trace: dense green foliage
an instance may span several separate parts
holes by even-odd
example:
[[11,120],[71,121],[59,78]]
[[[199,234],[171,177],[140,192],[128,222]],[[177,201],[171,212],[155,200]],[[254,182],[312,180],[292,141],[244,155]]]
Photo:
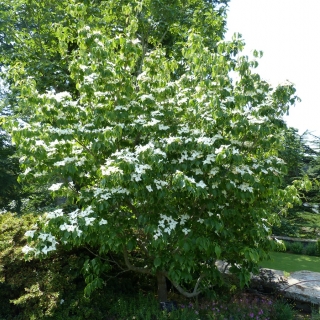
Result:
[[99,256],[84,262],[88,294],[104,285],[101,274],[113,268],[105,259],[110,253],[120,255],[127,270],[158,276],[160,301],[166,299],[164,278],[169,279],[180,292],[189,297],[197,295],[208,286],[218,283],[220,275],[215,266],[216,259],[224,259],[232,264],[231,271],[237,274],[243,287],[261,259],[265,259],[274,244],[270,238],[271,226],[279,222],[279,214],[299,198],[294,186],[284,186],[285,163],[281,158],[286,129],[282,116],[295,101],[295,90],[289,82],[274,89],[254,72],[259,54],[255,51],[253,60],[240,55],[244,42],[236,36],[232,42],[224,41],[225,23],[225,6],[207,1],[150,1],[138,2],[109,0],[88,3],[75,1],[53,5],[45,2],[3,4],[3,12],[13,31],[7,32],[2,41],[7,45],[2,60],[11,92],[8,99],[15,114],[7,119],[7,126],[16,144],[22,167],[24,183],[32,182],[49,188],[56,200],[52,203],[53,209],[43,216],[36,227],[26,233],[31,244],[24,247],[24,252],[42,256],[58,248],[65,249],[88,247]]
[[[176,290],[188,297],[194,297],[210,288],[216,291],[222,279],[215,265],[217,259],[228,260],[242,287],[275,245],[270,237],[272,226],[279,224],[282,214],[299,200],[297,189],[291,184],[309,172],[312,178],[319,178],[319,158],[309,154],[304,142],[293,129],[288,129],[281,117],[296,100],[294,88],[289,82],[274,89],[254,72],[260,53],[254,52],[252,59],[241,55],[243,41],[238,35],[230,42],[224,41],[227,1],[161,0],[129,1],[125,0],[91,1],[6,1],[0,4],[0,62],[3,78],[9,87],[2,99],[2,105],[11,111],[4,117],[6,130],[12,135],[15,147],[0,138],[0,206],[7,208],[12,199],[22,203],[22,216],[9,213],[0,215],[1,317],[16,319],[102,319],[106,315],[115,316],[136,314],[144,319],[157,313],[167,319],[167,315],[158,311],[156,301],[146,302],[153,307],[130,311],[136,304],[126,303],[118,289],[135,288],[158,281],[158,296],[161,301],[166,301],[166,280],[170,280]],[[316,203],[317,189],[305,194],[308,203]],[[22,173],[18,185],[16,177],[19,171],[17,159],[20,159]],[[182,317],[194,316],[194,310],[186,310]],[[143,278],[132,276],[133,272],[143,273]],[[310,184],[306,179],[299,184],[305,187]],[[144,304],[145,297],[133,301]]]
[[[22,218],[10,213],[0,214],[0,250],[1,282],[0,286],[1,298],[1,317],[8,319],[7,316],[11,315],[12,317],[20,315],[17,319],[36,319],[41,318],[45,315],[50,315],[52,311],[68,290],[74,289],[75,284],[74,282],[79,272],[78,260],[71,253],[66,256],[57,254],[49,259],[41,261],[34,259],[31,261],[25,261],[21,248],[26,244],[24,233],[36,223],[36,217],[29,215],[24,215]],[[13,304],[10,305],[10,300]]]
[[320,197],[320,138],[315,136],[312,136],[313,140],[313,145],[314,155],[311,160],[308,167],[307,171],[308,175],[315,183],[314,183],[312,188],[306,195],[307,202],[310,203],[309,210],[310,212],[319,213]]
[[[81,271],[84,261],[93,256],[89,251],[85,249],[68,252],[60,251],[46,259],[41,260],[37,259],[25,260],[21,250],[26,243],[25,232],[36,223],[37,217],[29,214],[20,217],[9,212],[0,215],[0,319],[75,319],[102,319],[111,306],[113,298],[119,294],[128,294],[138,280],[130,274],[122,279],[114,279],[116,272],[103,277],[108,284],[108,291],[96,291],[90,300],[84,297],[83,292],[85,284]],[[115,291],[118,283],[119,291]]]
[[[103,276],[107,284],[103,290],[98,290],[92,294],[91,300],[84,297],[83,292],[85,284],[80,274],[80,267],[91,252],[84,250],[68,252],[60,251],[48,258],[41,261],[37,259],[25,261],[21,249],[25,244],[26,240],[24,234],[36,221],[36,217],[27,214],[23,218],[13,214],[7,213],[0,216],[0,319],[12,320],[43,319],[50,319],[54,320],[63,319],[106,319],[106,317],[118,319],[157,319],[194,319],[199,316],[203,319],[212,319],[222,314],[226,317],[231,315],[236,319],[250,319],[253,315],[258,316],[262,319],[280,317],[287,307],[281,304],[281,308],[270,299],[255,299],[248,296],[224,295],[224,299],[210,299],[203,297],[196,301],[179,300],[175,305],[179,308],[170,312],[160,310],[152,289],[152,282],[144,276],[139,278],[130,273],[123,274],[121,278],[117,278],[115,273],[109,273]],[[137,295],[136,284],[140,284],[140,293]]]
[[21,188],[17,181],[18,175],[20,172],[18,159],[15,155],[15,148],[11,144],[8,136],[0,129],[0,211],[2,210],[9,209],[13,210],[20,211],[21,203]]
[[19,165],[19,159],[17,155],[15,146],[11,144],[10,137],[3,130],[0,134],[0,211],[7,211],[16,212],[20,214],[29,212],[38,213],[44,212],[52,203],[52,198],[47,189],[49,187],[45,185],[41,185],[35,181],[29,180],[28,183],[20,183],[19,175],[22,173]]

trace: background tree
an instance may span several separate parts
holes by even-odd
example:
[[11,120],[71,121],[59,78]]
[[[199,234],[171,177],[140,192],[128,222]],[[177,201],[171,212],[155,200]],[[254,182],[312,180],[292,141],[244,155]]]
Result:
[[4,210],[8,209],[15,210],[19,212],[21,207],[21,188],[17,180],[18,176],[20,172],[19,163],[19,159],[13,155],[15,155],[15,148],[11,143],[8,136],[4,131],[0,129],[0,194],[0,209]]
[[[36,179],[41,184],[52,183],[49,189],[56,197],[64,196],[69,207],[48,212],[39,223],[40,228],[26,233],[37,244],[23,248],[25,252],[43,255],[55,250],[57,245],[69,247],[85,246],[97,252],[100,257],[84,262],[88,294],[104,284],[99,274],[112,267],[102,258],[111,253],[122,254],[124,266],[129,270],[157,276],[159,301],[166,301],[166,278],[170,280],[179,292],[188,297],[197,296],[204,288],[219,282],[220,275],[215,265],[217,258],[231,263],[231,272],[238,274],[242,286],[248,282],[251,272],[257,271],[257,265],[274,245],[270,238],[271,226],[279,221],[278,208],[284,209],[298,199],[296,188],[290,186],[283,189],[282,180],[285,170],[284,161],[279,157],[285,125],[281,117],[295,100],[295,90],[290,83],[273,88],[253,72],[258,62],[237,54],[243,49],[243,41],[236,37],[230,42],[223,41],[225,26],[225,6],[213,1],[149,1],[134,3],[129,1],[83,2],[72,1],[65,6],[61,22],[55,24],[54,31],[62,61],[66,63],[74,88],[62,92],[52,85],[39,86],[40,78],[28,72],[25,67],[8,64],[9,74],[15,74],[15,88],[19,93],[19,110],[30,110],[28,117],[24,123],[12,119],[8,126],[18,149],[25,179]],[[237,76],[237,81],[232,81],[231,72]],[[70,44],[75,44],[70,54]]]
[[298,129],[290,128],[286,131],[284,131],[284,148],[280,153],[280,155],[286,163],[287,171],[282,185],[287,186],[291,184],[296,180],[300,180],[306,177],[314,182],[311,190],[302,192],[301,197],[302,203],[289,209],[287,215],[281,217],[281,224],[278,226],[274,226],[273,231],[275,235],[299,236],[299,225],[304,223],[306,227],[311,223],[307,221],[309,216],[308,213],[315,213],[318,211],[317,206],[319,203],[318,194],[317,175],[313,173],[316,172],[318,155],[317,146],[316,148],[317,142],[312,143],[312,139],[310,134],[308,131],[301,135],[298,134]]

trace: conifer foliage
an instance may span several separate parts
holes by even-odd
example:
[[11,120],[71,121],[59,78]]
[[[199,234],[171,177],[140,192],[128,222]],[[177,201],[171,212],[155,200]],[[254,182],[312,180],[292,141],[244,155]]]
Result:
[[19,162],[15,156],[15,149],[10,142],[8,135],[6,135],[4,131],[0,131],[0,211],[8,209],[19,211],[21,206],[21,201],[20,197],[21,189],[19,184],[17,180],[19,172]]

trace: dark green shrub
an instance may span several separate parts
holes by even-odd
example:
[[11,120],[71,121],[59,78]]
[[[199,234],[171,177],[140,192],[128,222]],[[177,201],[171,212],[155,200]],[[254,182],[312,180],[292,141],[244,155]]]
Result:
[[298,254],[302,254],[304,247],[302,243],[300,242],[293,242],[290,249],[292,253]]
[[[138,286],[146,291],[150,291],[150,287],[154,288],[155,284],[150,285],[151,278],[134,274],[130,272],[122,274],[121,278],[116,276],[124,269],[113,269],[104,276],[106,285],[100,290],[96,290],[91,294],[90,299],[84,296],[84,289],[86,285],[82,272],[85,260],[96,256],[84,248],[79,248],[66,252],[61,249],[44,259],[33,259],[26,261],[21,250],[27,241],[24,235],[36,222],[37,217],[30,214],[20,216],[10,213],[0,214],[0,320],[19,320],[46,319],[59,320],[72,319],[76,320],[89,319],[106,319],[106,315],[109,314],[118,296],[129,296],[136,295]],[[114,255],[110,258],[117,264],[121,264],[120,258]],[[94,247],[89,249],[94,253]]]
[[286,248],[286,252],[291,252],[291,249],[292,243],[288,241],[284,241],[285,246]]
[[283,217],[282,216],[281,221],[279,226],[273,226],[272,229],[272,233],[277,235],[280,236],[284,236],[297,237],[299,232],[299,228],[291,221],[287,218]]
[[5,213],[0,215],[0,319],[40,319],[44,318],[49,319],[102,319],[103,315],[102,311],[105,299],[99,296],[101,292],[95,292],[95,303],[85,298],[83,292],[85,285],[83,277],[81,273],[81,269],[87,256],[87,252],[83,249],[78,249],[67,253],[61,250],[42,260],[36,259],[26,261],[21,250],[26,243],[24,235],[36,221],[36,217],[32,215],[24,215],[20,216],[10,213]]
[[272,319],[277,320],[292,320],[296,319],[296,314],[292,307],[288,303],[284,301],[279,300],[275,302],[273,306],[274,314],[272,318]]
[[309,243],[305,248],[305,254],[308,255],[313,256],[317,256],[318,254],[318,248],[317,243]]

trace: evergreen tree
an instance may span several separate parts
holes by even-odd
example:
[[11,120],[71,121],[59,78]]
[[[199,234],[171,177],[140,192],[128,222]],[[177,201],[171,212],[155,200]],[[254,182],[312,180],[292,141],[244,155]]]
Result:
[[21,205],[21,187],[18,182],[17,179],[20,172],[19,165],[19,161],[15,154],[15,149],[13,145],[12,145],[8,136],[2,129],[0,132],[0,210],[20,211]]

